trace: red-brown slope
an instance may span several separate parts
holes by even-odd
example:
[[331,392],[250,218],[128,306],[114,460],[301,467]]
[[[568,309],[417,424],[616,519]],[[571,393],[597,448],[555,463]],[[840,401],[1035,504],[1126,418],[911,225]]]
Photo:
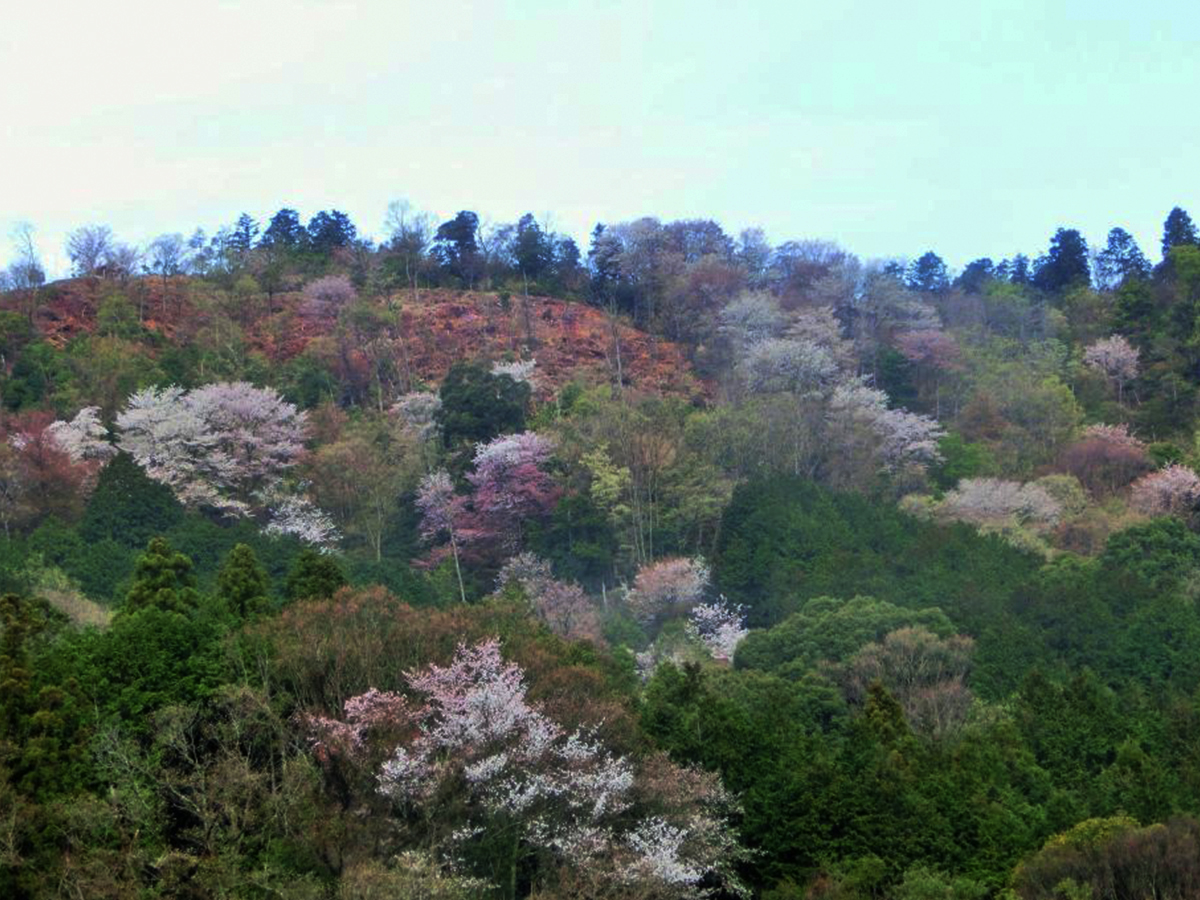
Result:
[[[616,321],[589,305],[543,297],[512,297],[503,303],[497,293],[455,291],[438,289],[394,295],[377,308],[395,323],[382,330],[362,335],[361,343],[377,342],[374,351],[393,355],[397,367],[430,384],[438,383],[455,360],[536,358],[541,390],[546,393],[575,378],[614,379],[619,366],[625,382],[641,390],[698,399],[708,393],[707,386],[695,378],[681,347]],[[186,341],[213,316],[213,301],[202,299],[212,292],[187,279],[139,278],[122,285],[94,278],[59,282],[42,289],[36,323],[47,339],[60,346],[77,334],[94,331],[101,299],[113,293],[123,294],[142,313],[144,324],[177,342]],[[310,348],[320,356],[361,357],[363,348],[333,318],[302,315],[300,293],[285,293],[273,297],[273,312],[267,315],[265,294],[231,310],[249,344],[277,362],[286,361]]]

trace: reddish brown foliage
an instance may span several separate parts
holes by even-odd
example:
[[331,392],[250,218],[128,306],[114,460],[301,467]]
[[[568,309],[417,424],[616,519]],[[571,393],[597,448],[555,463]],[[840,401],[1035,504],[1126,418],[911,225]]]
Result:
[[[497,294],[436,289],[420,291],[416,303],[407,292],[389,299],[390,307],[398,308],[396,328],[388,343],[397,360],[405,358],[412,374],[429,383],[439,383],[453,362],[471,358],[501,359],[507,353],[536,357],[540,390],[546,394],[588,371],[603,379],[616,372],[616,345],[619,340],[621,370],[625,381],[647,391],[691,397],[706,395],[710,389],[694,377],[680,346],[622,324],[613,327],[604,312],[584,304],[543,297],[511,297],[506,311]],[[266,303],[239,306],[248,343],[275,361],[283,361],[304,352],[314,340],[330,337],[337,323],[328,316],[301,316],[304,298],[300,292],[275,294],[272,314],[266,315]],[[56,282],[40,292],[37,326],[45,338],[60,347],[77,334],[94,332],[100,301],[113,290],[113,282],[93,277]],[[174,340],[192,332],[204,313],[192,304],[187,278],[154,278],[132,279],[119,288],[142,313],[144,325]],[[329,353],[351,369],[368,367],[360,351]],[[367,376],[351,371],[346,377]]]

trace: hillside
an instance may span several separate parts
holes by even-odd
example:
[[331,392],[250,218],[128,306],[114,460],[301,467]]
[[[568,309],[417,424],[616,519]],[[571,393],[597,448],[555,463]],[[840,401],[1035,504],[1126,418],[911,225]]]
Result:
[[[682,346],[610,317],[591,305],[557,298],[435,288],[396,292],[370,302],[388,324],[382,335],[387,351],[400,367],[408,366],[413,380],[436,386],[454,362],[465,359],[536,359],[538,396],[550,396],[570,380],[602,381],[614,378],[619,364],[625,383],[645,392],[700,400],[712,389],[696,378]],[[52,346],[63,348],[74,337],[96,333],[98,312],[104,297],[125,296],[141,310],[143,326],[175,344],[185,344],[214,313],[203,286],[182,275],[166,280],[149,276],[118,282],[95,277],[58,281],[40,290],[35,320],[37,329]],[[303,293],[290,290],[270,297],[271,313],[266,315],[265,300],[241,306],[232,317],[241,325],[248,345],[275,363],[287,362],[339,330],[335,315],[305,315]],[[362,346],[351,348],[351,367],[362,355]],[[380,332],[361,335],[362,343],[379,340]]]

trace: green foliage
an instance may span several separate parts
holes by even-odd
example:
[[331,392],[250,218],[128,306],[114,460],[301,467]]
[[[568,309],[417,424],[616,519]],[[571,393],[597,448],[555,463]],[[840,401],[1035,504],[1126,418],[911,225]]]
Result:
[[506,375],[493,375],[487,368],[477,363],[458,362],[453,365],[443,382],[439,393],[442,403],[436,414],[444,446],[451,449],[486,441],[501,434],[522,432],[525,427],[525,414],[530,398],[529,386]]
[[946,527],[914,519],[894,509],[855,495],[837,494],[796,478],[777,478],[738,486],[724,514],[715,555],[714,575],[717,587],[733,601],[749,606],[751,624],[769,625],[800,609],[806,599],[822,596],[871,596],[907,609],[941,608],[958,628],[976,636],[1005,620],[1005,599],[1016,584],[1035,570],[1037,559],[964,526]]
[[228,611],[238,620],[242,621],[260,614],[268,608],[270,589],[268,579],[252,548],[244,544],[238,544],[231,551],[217,577],[217,597]]
[[938,609],[909,610],[887,602],[859,596],[849,600],[822,597],[808,600],[799,611],[768,630],[751,632],[738,647],[735,660],[737,667],[759,669],[795,679],[800,678],[822,661],[843,662],[868,643],[880,640],[887,634],[904,627],[921,626],[943,637],[953,634],[955,629],[949,619]]
[[155,536],[165,534],[182,521],[184,512],[169,487],[149,478],[127,453],[120,453],[102,469],[79,526],[79,535],[87,542],[111,541],[129,548],[142,547]]
[[174,550],[165,538],[154,538],[148,543],[145,553],[138,559],[135,569],[133,582],[121,611],[127,614],[149,609],[190,615],[199,609],[200,597],[197,591],[192,562],[187,556]]
[[347,584],[346,576],[336,559],[331,555],[319,552],[310,548],[304,548],[297,557],[287,577],[285,595],[288,602],[304,599],[328,599],[340,588]]

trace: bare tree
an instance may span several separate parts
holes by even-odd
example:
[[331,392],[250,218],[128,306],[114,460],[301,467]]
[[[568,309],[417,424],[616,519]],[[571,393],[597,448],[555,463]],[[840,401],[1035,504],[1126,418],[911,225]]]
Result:
[[188,249],[182,234],[175,233],[161,235],[149,244],[145,258],[144,268],[149,272],[159,275],[162,282],[162,303],[164,315],[167,307],[169,278],[184,271],[187,265]]
[[91,225],[78,228],[68,234],[66,245],[67,253],[73,264],[75,273],[82,276],[95,274],[109,262],[109,257],[114,247],[114,240],[111,228],[105,225]]
[[389,234],[389,250],[403,265],[406,280],[412,292],[413,300],[417,300],[418,279],[433,235],[433,219],[429,214],[415,211],[407,199],[390,202],[385,219],[385,227]]
[[34,227],[28,222],[19,222],[12,230],[11,235],[16,257],[4,274],[2,289],[17,292],[20,307],[32,325],[37,305],[37,296],[36,289],[45,282],[45,274],[33,242]]

